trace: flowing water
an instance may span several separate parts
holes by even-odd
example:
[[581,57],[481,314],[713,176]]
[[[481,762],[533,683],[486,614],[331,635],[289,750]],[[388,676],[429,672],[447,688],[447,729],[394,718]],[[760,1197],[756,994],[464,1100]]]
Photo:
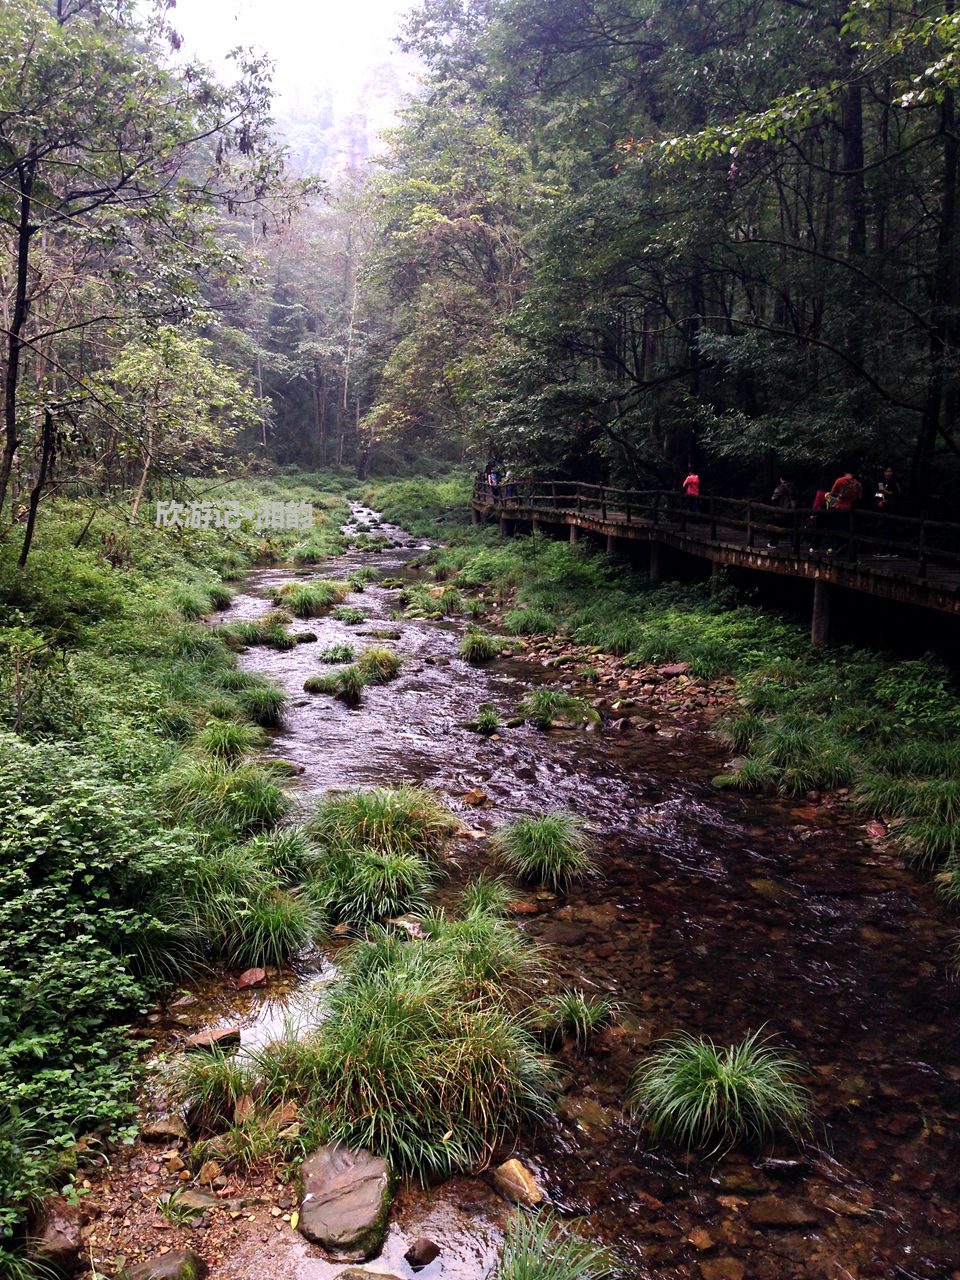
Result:
[[[269,751],[298,765],[302,803],[329,787],[413,782],[437,788],[473,830],[491,830],[516,815],[559,806],[578,812],[598,835],[599,875],[564,898],[540,894],[521,927],[550,948],[566,984],[615,994],[624,1019],[583,1058],[568,1057],[569,1083],[556,1123],[521,1139],[516,1154],[536,1172],[558,1211],[582,1217],[585,1232],[616,1244],[636,1277],[769,1280],[960,1277],[957,1192],[960,1187],[958,991],[949,971],[954,933],[926,886],[838,809],[719,792],[709,784],[725,760],[717,740],[689,729],[655,735],[515,728],[490,741],[459,726],[485,701],[507,716],[529,686],[550,677],[538,664],[512,660],[474,668],[455,657],[461,623],[388,619],[397,596],[374,584],[348,600],[370,617],[358,628],[325,617],[292,624],[319,637],[288,652],[251,648],[239,663],[275,678],[290,694],[293,706]],[[681,1029],[727,1041],[761,1025],[776,1033],[810,1066],[819,1121],[808,1147],[710,1161],[650,1147],[622,1109],[628,1073],[655,1039]],[[402,1253],[412,1236],[430,1234],[444,1251],[420,1276],[427,1280],[481,1280],[495,1257],[506,1208],[481,1179],[459,1178],[430,1191],[401,1191],[383,1256],[371,1268],[410,1278]],[[335,969],[335,952],[304,963],[297,977],[242,996],[222,988],[204,1009],[206,1025],[240,1020],[248,1044],[276,1035],[285,1018],[309,1022]],[[301,692],[305,678],[323,671],[316,649],[345,641],[361,648],[366,631],[396,627],[404,668],[397,682],[367,690],[360,709]],[[283,1237],[242,1241],[218,1274],[251,1276],[275,1269],[304,1280],[326,1280],[340,1272],[288,1231]],[[400,577],[424,545],[386,526],[374,530],[395,542],[388,550],[351,553],[302,575],[343,577],[361,563]],[[269,589],[300,571],[272,568],[251,573],[229,611],[230,619],[254,618],[269,608]],[[488,864],[484,840],[467,838],[454,847],[450,891]],[[476,787],[488,794],[489,807],[468,809],[461,797]]]

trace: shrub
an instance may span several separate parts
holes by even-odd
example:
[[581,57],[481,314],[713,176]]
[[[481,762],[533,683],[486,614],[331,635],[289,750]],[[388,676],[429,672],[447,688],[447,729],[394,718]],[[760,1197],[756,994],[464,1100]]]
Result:
[[168,810],[177,821],[198,827],[239,834],[250,834],[275,825],[287,811],[288,802],[283,792],[267,771],[252,763],[236,763],[187,759],[182,761],[169,772],[162,783],[162,794]]
[[249,752],[262,745],[262,736],[253,726],[228,720],[213,718],[207,722],[196,738],[196,745],[200,751],[221,761],[236,762]]
[[597,713],[582,700],[561,690],[544,687],[538,687],[530,692],[519,705],[518,710],[523,717],[540,729],[548,730],[557,722],[580,723],[586,719],[598,719]]
[[363,652],[357,660],[356,665],[367,684],[375,685],[389,682],[398,676],[402,665],[401,660],[393,651],[382,647],[371,647]]
[[684,1034],[664,1042],[636,1071],[630,1085],[630,1102],[642,1111],[645,1125],[655,1140],[668,1139],[687,1148],[708,1147],[713,1155],[745,1139],[761,1144],[781,1131],[798,1138],[810,1127],[809,1092],[797,1082],[802,1070],[794,1058],[778,1053],[758,1030],[732,1046],[718,1047],[711,1039]]
[[251,1062],[242,1056],[226,1053],[215,1047],[208,1052],[179,1054],[166,1073],[165,1082],[172,1100],[188,1108],[192,1124],[201,1130],[214,1131],[221,1128],[232,1120],[237,1102],[242,1097],[250,1095],[256,1083]]
[[607,1249],[574,1235],[562,1226],[552,1215],[545,1213],[532,1217],[518,1211],[511,1218],[507,1228],[501,1260],[491,1280],[609,1280],[624,1273],[617,1258]]
[[465,632],[458,646],[458,653],[461,658],[473,663],[484,663],[496,658],[502,651],[503,643],[499,638],[488,634],[482,631],[471,627]]
[[332,611],[331,617],[338,621],[350,626],[361,625],[366,619],[366,615],[360,610],[350,606],[339,606]]
[[580,819],[571,814],[557,810],[537,817],[525,817],[518,819],[497,831],[492,840],[493,847],[503,863],[523,879],[559,890],[585,875],[594,866],[591,845]]
[[257,724],[267,728],[279,727],[282,723],[287,701],[286,696],[282,689],[261,680],[257,683],[250,684],[238,690],[238,703],[243,713]]
[[512,635],[531,635],[540,634],[553,635],[558,628],[555,619],[543,609],[531,607],[508,610],[502,617],[501,626],[506,633]]
[[546,1001],[540,1021],[549,1042],[555,1043],[565,1038],[573,1039],[580,1049],[585,1049],[595,1033],[612,1022],[617,1014],[617,1004],[607,997],[587,997],[581,990],[561,991]]
[[319,651],[315,656],[319,662],[327,664],[339,664],[352,662],[354,658],[354,651],[349,644],[336,644]]
[[427,857],[438,854],[444,840],[458,826],[455,817],[429,791],[406,785],[393,788],[372,788],[330,793],[320,801],[308,827],[309,834],[327,847],[341,845],[351,848],[368,848],[385,852],[414,853]]

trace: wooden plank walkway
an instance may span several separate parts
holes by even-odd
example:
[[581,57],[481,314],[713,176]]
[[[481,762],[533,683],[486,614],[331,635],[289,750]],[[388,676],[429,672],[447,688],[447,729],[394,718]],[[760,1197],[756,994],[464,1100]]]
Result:
[[[618,540],[649,544],[652,576],[659,577],[658,548],[665,547],[717,563],[814,582],[815,612],[829,610],[827,587],[831,585],[943,613],[960,615],[960,525],[862,511],[815,515],[807,510],[786,510],[745,500],[702,497],[699,511],[687,510],[683,496],[663,491],[626,491],[559,481],[515,489],[510,499],[478,481],[471,503],[474,521],[497,520],[506,534],[516,525],[566,525],[574,542],[580,529],[606,538],[608,551],[615,551]],[[827,625],[821,617],[820,638],[826,637]]]

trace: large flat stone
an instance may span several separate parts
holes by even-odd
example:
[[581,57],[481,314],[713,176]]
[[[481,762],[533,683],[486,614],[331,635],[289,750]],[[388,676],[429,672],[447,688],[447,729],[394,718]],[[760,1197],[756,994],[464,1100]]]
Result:
[[385,1233],[389,1208],[392,1197],[390,1173],[385,1161],[364,1150],[352,1151],[341,1144],[328,1144],[303,1160],[300,1173],[302,1187],[299,1228],[304,1237],[339,1258],[351,1261],[361,1261],[370,1257],[379,1249]]
[[30,1249],[30,1257],[51,1273],[63,1277],[70,1277],[79,1270],[83,1261],[80,1208],[58,1196],[50,1196],[43,1202],[34,1231]]
[[751,1223],[760,1226],[770,1226],[788,1228],[795,1228],[816,1225],[819,1219],[815,1211],[802,1201],[774,1196],[765,1196],[755,1201],[747,1207],[746,1214]]
[[122,1273],[124,1280],[204,1280],[209,1269],[203,1258],[191,1250],[176,1250],[165,1254],[156,1256],[139,1263]]

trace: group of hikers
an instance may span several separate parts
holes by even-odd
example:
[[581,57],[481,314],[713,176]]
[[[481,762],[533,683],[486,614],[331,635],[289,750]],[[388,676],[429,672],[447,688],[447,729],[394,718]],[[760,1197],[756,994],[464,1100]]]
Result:
[[[844,534],[849,527],[849,516],[856,509],[867,509],[884,518],[902,513],[902,490],[894,468],[888,464],[880,470],[871,494],[864,503],[864,486],[852,470],[845,471],[831,483],[827,475],[819,482],[808,508],[805,526],[809,533],[811,550],[821,549],[826,541],[846,545]],[[785,514],[803,510],[805,506],[797,486],[789,477],[781,475],[768,503],[784,512],[784,516],[769,522],[784,529],[797,527],[796,516]],[[693,512],[700,512],[700,476],[692,470],[682,483],[687,509]],[[880,523],[880,538],[889,543],[895,541],[892,522],[883,518]],[[780,544],[775,531],[768,541],[767,546],[774,549]],[[895,558],[894,551],[876,553],[883,558]],[[841,546],[826,546],[827,551],[839,550]]]

